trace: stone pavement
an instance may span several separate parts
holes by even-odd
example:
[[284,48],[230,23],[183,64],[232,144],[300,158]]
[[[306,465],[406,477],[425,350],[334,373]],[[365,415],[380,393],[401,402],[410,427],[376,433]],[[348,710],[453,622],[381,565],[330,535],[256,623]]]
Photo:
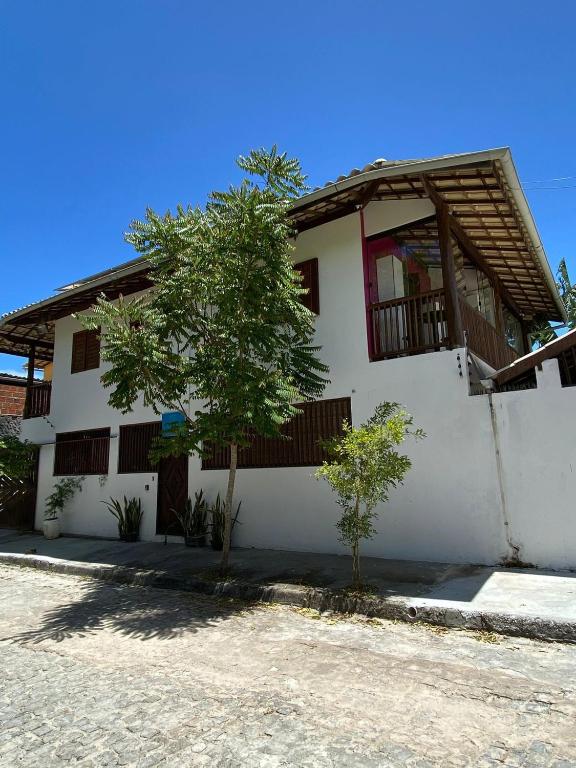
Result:
[[[157,542],[126,543],[100,539],[64,537],[49,542],[37,534],[19,535],[16,531],[0,531],[0,561],[27,562],[44,567],[61,568],[64,561],[101,565],[100,575],[127,581],[125,569],[145,571],[154,577],[146,583],[211,592],[341,610],[351,610],[389,618],[418,619],[433,623],[470,628],[486,628],[503,633],[576,642],[576,573],[533,569],[514,569],[440,563],[398,561],[367,557],[362,559],[363,576],[371,589],[369,598],[352,598],[342,591],[350,582],[351,564],[349,556],[250,549],[234,549],[232,583],[218,586],[214,577],[220,555],[208,548],[192,549],[181,544]],[[87,566],[77,571],[85,575],[98,575]],[[45,557],[56,558],[54,562],[42,561]]]
[[178,592],[122,585],[0,565],[0,765],[30,767],[95,766],[271,768],[286,766],[324,768],[451,767],[568,768],[576,766],[576,647],[377,620],[321,616],[313,611],[282,606],[258,606]]

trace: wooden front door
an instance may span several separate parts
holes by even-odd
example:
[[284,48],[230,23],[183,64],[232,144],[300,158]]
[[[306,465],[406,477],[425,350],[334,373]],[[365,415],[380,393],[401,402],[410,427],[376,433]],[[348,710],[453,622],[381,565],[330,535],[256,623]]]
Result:
[[158,489],[156,534],[182,535],[183,531],[173,509],[183,510],[188,497],[188,454],[163,458],[160,462],[158,476]]

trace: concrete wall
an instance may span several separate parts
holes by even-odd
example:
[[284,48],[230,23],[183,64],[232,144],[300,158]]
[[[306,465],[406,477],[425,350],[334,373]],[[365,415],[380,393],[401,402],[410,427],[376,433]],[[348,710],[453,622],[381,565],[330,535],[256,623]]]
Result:
[[[510,553],[506,537],[506,510],[503,505],[488,396],[470,397],[463,349],[372,363],[368,361],[359,214],[354,214],[299,235],[295,262],[317,256],[319,263],[320,313],[316,321],[316,340],[322,347],[322,358],[330,365],[330,381],[324,397],[351,397],[353,422],[359,423],[371,415],[375,406],[383,400],[399,401],[414,415],[415,423],[429,434],[424,441],[405,445],[414,465],[403,487],[394,492],[376,524],[378,536],[362,545],[364,553],[388,557],[437,561],[493,563]],[[72,333],[80,327],[75,319],[57,320],[51,413],[48,418],[27,420],[24,426],[25,438],[47,443],[41,452],[37,523],[41,527],[43,501],[55,482],[52,474],[55,432],[110,426],[112,435],[108,476],[87,478],[83,489],[63,515],[62,525],[65,532],[110,536],[116,536],[116,522],[99,501],[111,497],[140,496],[145,512],[141,534],[144,539],[155,538],[157,475],[117,475],[118,425],[158,419],[154,413],[138,404],[132,413],[123,415],[109,408],[99,379],[105,368],[70,375]],[[312,468],[240,469],[237,482],[237,500],[242,500],[241,524],[235,531],[237,545],[326,552],[343,552],[335,526],[340,511],[327,485],[314,480]],[[429,215],[426,200],[372,204],[366,209],[366,230],[369,235]],[[225,491],[225,471],[202,471],[198,457],[189,461],[189,493],[202,487],[209,498]],[[527,541],[535,540],[530,558],[539,563],[537,514],[531,512],[527,519],[519,509],[525,500],[511,494],[509,521]],[[510,444],[503,453],[511,453],[517,437],[512,426],[503,426],[503,436]],[[548,461],[533,436],[534,464]],[[552,541],[547,550],[548,565],[555,563],[557,545]],[[529,536],[519,532],[528,518],[532,522]],[[548,523],[553,524],[558,513],[551,509]],[[517,419],[513,412],[507,415],[510,423]],[[514,485],[514,472],[505,482]],[[522,419],[531,410],[522,408]],[[560,520],[568,517],[567,507]]]
[[543,372],[537,371],[538,389],[500,393],[492,396],[496,427],[495,441],[501,454],[501,477],[510,541],[519,548],[519,556],[522,561],[555,568],[576,568],[576,440],[574,430],[574,416],[576,412],[576,387],[561,387],[556,359],[543,362]]

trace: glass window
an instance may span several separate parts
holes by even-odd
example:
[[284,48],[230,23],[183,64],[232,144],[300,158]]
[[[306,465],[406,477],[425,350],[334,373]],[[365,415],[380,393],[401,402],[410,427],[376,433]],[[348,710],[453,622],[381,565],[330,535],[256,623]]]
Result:
[[370,286],[372,302],[388,301],[393,299],[421,295],[442,287],[442,273],[439,247],[435,228],[437,222],[433,219],[412,224],[403,229],[390,234],[370,239],[367,244],[371,268]]
[[521,324],[517,317],[504,306],[503,309],[503,317],[506,342],[521,355],[524,354],[522,328]]

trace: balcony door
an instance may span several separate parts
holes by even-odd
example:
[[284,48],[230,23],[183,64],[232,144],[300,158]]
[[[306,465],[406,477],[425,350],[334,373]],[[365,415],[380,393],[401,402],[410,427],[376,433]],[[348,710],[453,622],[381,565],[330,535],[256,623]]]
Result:
[[373,358],[415,353],[440,348],[446,335],[444,301],[442,286],[442,273],[435,217],[420,222],[416,222],[401,229],[370,238],[366,243],[368,278],[368,292],[370,305]]

